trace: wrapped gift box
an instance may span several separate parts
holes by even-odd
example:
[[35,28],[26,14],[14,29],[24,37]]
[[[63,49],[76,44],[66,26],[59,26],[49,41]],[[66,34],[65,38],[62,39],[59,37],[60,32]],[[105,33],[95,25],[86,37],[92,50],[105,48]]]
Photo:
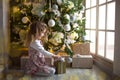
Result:
[[67,67],[71,67],[71,63],[68,62],[68,60],[70,56],[71,55],[69,55],[64,51],[59,51],[57,55],[59,55],[64,58],[65,58],[66,66]]
[[74,54],[77,54],[86,55],[90,54],[90,43],[76,43],[72,45],[72,49]]
[[72,61],[73,59],[72,66],[74,68],[92,68],[93,64],[93,59],[91,55],[80,55],[80,57],[73,57]]
[[54,62],[54,63],[56,70],[56,74],[61,74],[66,73],[66,62],[58,61]]

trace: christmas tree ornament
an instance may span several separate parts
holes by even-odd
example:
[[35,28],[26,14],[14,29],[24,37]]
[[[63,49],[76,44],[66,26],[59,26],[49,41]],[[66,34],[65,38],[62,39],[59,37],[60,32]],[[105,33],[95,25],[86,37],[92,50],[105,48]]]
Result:
[[66,19],[70,21],[70,17],[69,14],[66,14],[64,15],[65,19]]
[[24,23],[28,23],[29,22],[29,18],[25,16],[25,17],[22,18],[22,22]]
[[57,0],[58,5],[61,5],[62,4],[62,0]]
[[55,21],[52,19],[51,18],[48,22],[48,25],[51,27],[55,26]]
[[73,58],[69,57],[66,59],[67,63],[72,63],[72,59]]
[[55,3],[52,7],[53,10],[58,10],[58,5],[56,4]]
[[76,15],[72,14],[74,15],[70,15],[70,20],[71,22],[75,22],[76,18]]
[[64,30],[66,31],[70,31],[71,29],[71,28],[70,24],[66,24],[65,26],[64,24]]

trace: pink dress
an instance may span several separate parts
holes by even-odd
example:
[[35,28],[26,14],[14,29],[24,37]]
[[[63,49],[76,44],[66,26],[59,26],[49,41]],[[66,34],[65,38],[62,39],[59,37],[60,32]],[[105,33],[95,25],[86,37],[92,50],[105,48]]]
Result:
[[43,57],[47,56],[51,57],[53,54],[45,50],[41,44],[39,40],[35,40],[35,41],[31,43],[29,49],[28,48],[29,52],[28,50],[29,54],[29,58],[28,62],[26,66],[27,67],[26,70],[27,68],[27,73],[35,75],[33,74],[41,74],[39,75],[44,74],[49,74],[47,75],[51,74],[50,75],[55,73],[55,69],[54,68],[47,65],[45,61],[45,58]]

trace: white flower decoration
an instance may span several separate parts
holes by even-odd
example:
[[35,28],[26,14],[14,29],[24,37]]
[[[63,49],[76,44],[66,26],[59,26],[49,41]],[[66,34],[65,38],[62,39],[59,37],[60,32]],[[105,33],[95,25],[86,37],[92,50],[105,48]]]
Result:
[[66,42],[67,44],[71,44],[75,43],[75,40],[69,39],[67,39]]
[[60,40],[64,38],[64,34],[60,32],[53,32],[52,34],[52,38],[49,40],[52,44],[57,45],[60,43],[62,43],[62,40]]
[[65,26],[64,24],[64,30],[66,31],[70,31],[71,29],[71,28],[70,24],[66,24]]
[[61,5],[63,3],[62,0],[57,0],[58,5]]
[[43,5],[38,3],[34,3],[33,5],[33,9],[31,10],[32,14],[34,14],[40,16],[40,17],[46,13],[42,12],[42,10],[44,6]]
[[74,3],[70,1],[68,1],[68,5],[69,3],[68,8],[69,9],[70,9],[74,7]]
[[78,26],[78,24],[77,23],[73,23],[73,28],[77,28]]
[[72,40],[76,40],[74,39],[78,38],[78,34],[75,32],[73,32],[66,37]]

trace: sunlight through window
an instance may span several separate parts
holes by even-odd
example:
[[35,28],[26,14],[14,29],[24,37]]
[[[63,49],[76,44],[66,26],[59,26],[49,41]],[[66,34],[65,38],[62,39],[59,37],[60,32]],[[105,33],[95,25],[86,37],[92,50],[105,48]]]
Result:
[[86,8],[89,8],[90,6],[90,0],[86,0]]
[[91,6],[96,6],[96,0],[91,0]]
[[91,11],[91,20],[92,24],[91,22],[91,28],[94,29],[96,28],[96,8],[92,8]]
[[86,19],[86,26],[85,24],[86,32],[86,37],[85,37],[86,39],[91,41],[90,46],[90,52],[103,57],[104,58],[108,59],[109,60],[114,61],[114,47],[115,31],[115,1],[113,0],[85,0],[88,1],[86,4],[87,7],[89,6],[89,8],[88,8],[86,8],[86,15],[85,13]]
[[98,55],[105,57],[104,56],[104,51],[105,45],[104,47],[105,41],[105,32],[101,31],[99,31],[98,36]]
[[106,47],[106,58],[110,59],[111,60],[115,59],[114,58],[114,32],[107,32],[107,40],[106,44],[107,42]]
[[[115,2],[111,3],[108,4],[107,13],[107,29],[110,30],[114,30],[115,28]],[[111,12],[111,10],[112,10],[112,11]],[[112,16],[111,17],[111,15],[112,15]]]
[[106,10],[105,5],[102,6],[100,6],[99,9],[99,29],[105,29],[105,8]]

